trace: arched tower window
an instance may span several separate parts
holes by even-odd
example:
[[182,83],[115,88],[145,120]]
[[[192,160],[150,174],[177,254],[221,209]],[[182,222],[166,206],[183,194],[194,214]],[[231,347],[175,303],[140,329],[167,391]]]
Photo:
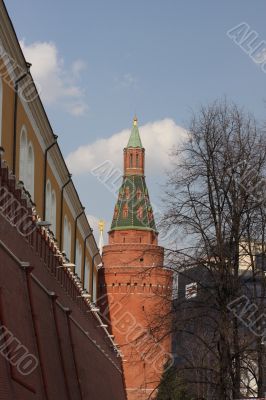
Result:
[[130,161],[129,165],[130,163],[130,168],[134,167],[133,166],[133,155],[134,154],[130,153]]
[[0,146],[2,143],[2,116],[3,100],[3,85],[1,77],[0,80]]
[[125,196],[127,200],[130,198],[130,188],[127,186],[125,189]]
[[139,166],[139,156],[140,155],[136,154],[136,168],[140,167]]
[[137,210],[137,217],[140,221],[143,217],[143,209],[141,205]]
[[153,220],[153,212],[151,207],[149,205],[148,210],[148,220],[151,221]]
[[123,208],[123,217],[126,218],[128,217],[128,207],[126,203]]

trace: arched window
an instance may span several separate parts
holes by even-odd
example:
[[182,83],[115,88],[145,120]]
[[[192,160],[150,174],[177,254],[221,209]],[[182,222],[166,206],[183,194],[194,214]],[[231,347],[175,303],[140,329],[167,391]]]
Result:
[[134,167],[133,166],[133,154],[130,154],[130,168]]
[[56,236],[56,195],[54,190],[52,190],[51,199],[51,229],[55,236]]
[[71,259],[71,225],[69,221],[67,216],[65,216],[64,219],[64,237],[63,242],[64,250],[69,260]]
[[51,224],[50,230],[54,233],[55,237],[56,235],[56,195],[54,190],[52,190],[50,180],[47,180],[46,187],[46,207],[45,216],[46,220],[50,222]]
[[96,302],[97,298],[97,272],[94,268],[93,273],[93,293],[92,298],[93,296],[93,302]]
[[136,154],[136,168],[140,167],[139,166],[139,156],[140,155]]
[[52,190],[52,189],[50,181],[49,179],[46,184],[46,207],[45,216],[46,220],[50,222],[51,224],[50,230],[54,233],[55,237],[56,235],[56,195],[54,190]]
[[34,199],[34,152],[33,147],[31,141],[28,145],[28,150],[27,148],[28,153],[27,162],[27,183],[26,187],[29,192],[30,193],[32,198]]
[[0,146],[2,143],[2,116],[3,100],[3,87],[2,80],[0,77]]
[[82,261],[82,251],[81,246],[78,240],[76,242],[76,267],[75,271],[79,277],[81,277]]
[[19,163],[19,179],[23,182],[25,187],[29,192],[33,200],[34,198],[34,184],[35,162],[34,151],[32,143],[28,141],[27,131],[24,125],[21,130],[20,140]]
[[90,290],[90,274],[91,276],[90,264],[88,258],[86,258],[85,268],[84,275],[84,285],[85,289]]
[[46,220],[50,222],[51,223],[51,190],[51,184],[49,180],[48,180],[46,184],[46,201],[45,216]]
[[63,249],[67,255],[68,256],[69,256],[68,253],[68,242],[69,244],[68,235],[68,219],[66,215],[65,214],[64,221],[64,228],[63,245]]
[[27,132],[25,127],[23,127],[21,131],[20,140],[20,149],[19,168],[19,178],[26,186],[26,182],[27,176],[26,178],[27,154]]
[[72,223],[68,222],[68,251],[69,259],[71,259],[71,255],[72,245],[71,247],[72,241],[71,225],[71,224]]

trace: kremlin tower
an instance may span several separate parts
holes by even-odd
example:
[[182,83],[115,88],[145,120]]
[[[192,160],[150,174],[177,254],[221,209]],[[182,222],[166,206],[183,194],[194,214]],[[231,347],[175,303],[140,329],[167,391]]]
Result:
[[158,236],[145,179],[145,150],[142,145],[136,117],[127,146],[124,150],[124,172],[122,184],[119,191],[109,235],[109,244],[103,247],[103,265],[99,283],[99,303],[102,313],[110,325],[115,342],[122,357],[125,385],[128,400],[144,400],[156,398],[156,393],[165,365],[171,357],[171,339],[169,335],[164,335],[163,329],[168,329],[166,321],[171,309],[171,273],[163,267],[164,263],[164,248],[158,245]]

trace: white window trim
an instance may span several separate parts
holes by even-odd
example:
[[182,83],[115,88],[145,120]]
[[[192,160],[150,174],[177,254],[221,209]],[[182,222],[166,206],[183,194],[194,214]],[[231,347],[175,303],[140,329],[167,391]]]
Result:
[[90,290],[90,284],[91,270],[91,266],[88,258],[86,258],[85,266],[84,277],[84,287],[88,290]]
[[35,178],[35,158],[34,147],[31,141],[28,140],[28,136],[26,128],[24,124],[21,129],[20,135],[19,158],[19,179],[24,183],[26,190],[28,190],[33,200],[34,200]]
[[51,216],[52,230],[55,236],[56,236],[56,213],[57,209],[56,206],[57,202],[55,190],[52,190],[51,193]]

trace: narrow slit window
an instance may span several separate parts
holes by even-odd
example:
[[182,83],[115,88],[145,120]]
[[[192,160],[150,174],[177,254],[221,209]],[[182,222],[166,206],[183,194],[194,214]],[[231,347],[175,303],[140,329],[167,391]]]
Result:
[[139,166],[139,156],[140,155],[136,154],[136,168],[140,167]]

